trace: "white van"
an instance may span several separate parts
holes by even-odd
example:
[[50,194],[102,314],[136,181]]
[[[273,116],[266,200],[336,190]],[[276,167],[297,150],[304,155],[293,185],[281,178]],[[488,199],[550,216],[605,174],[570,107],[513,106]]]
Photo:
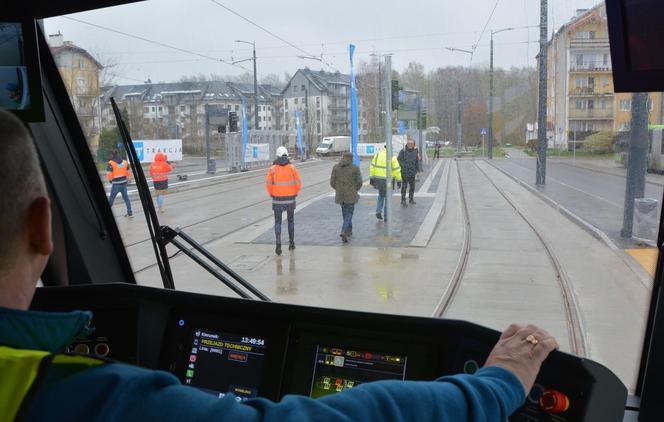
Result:
[[330,137],[324,137],[322,141],[316,149],[316,153],[320,155],[340,154],[347,151],[350,151],[351,147],[351,136],[332,136]]

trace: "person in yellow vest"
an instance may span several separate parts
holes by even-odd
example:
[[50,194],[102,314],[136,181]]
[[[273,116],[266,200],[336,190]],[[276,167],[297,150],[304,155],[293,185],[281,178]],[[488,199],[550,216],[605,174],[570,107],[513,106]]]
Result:
[[[386,157],[387,153],[387,149],[383,148],[373,156],[370,166],[370,184],[378,190],[378,196],[376,210],[376,219],[383,220],[383,210],[387,210],[386,201],[387,173],[387,162]],[[391,177],[399,183],[401,180],[401,175],[400,166],[397,157],[393,155],[391,162]]]
[[116,196],[120,193],[125,203],[127,212],[126,216],[133,217],[131,205],[128,195],[127,188],[128,182],[131,177],[131,170],[127,161],[123,159],[119,152],[117,150],[112,153],[112,159],[108,162],[107,171],[107,178],[111,184],[111,191],[109,197],[109,203],[112,208]]

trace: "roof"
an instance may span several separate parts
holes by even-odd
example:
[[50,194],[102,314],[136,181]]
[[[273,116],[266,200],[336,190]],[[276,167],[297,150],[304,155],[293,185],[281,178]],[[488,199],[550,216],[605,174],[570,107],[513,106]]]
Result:
[[[248,96],[253,97],[254,89],[252,84],[233,83],[222,81],[205,81],[201,82],[183,82],[127,85],[118,85],[102,87],[102,100],[106,103],[110,102],[110,97],[114,97],[120,101],[128,97],[139,97],[146,102],[156,102],[161,101],[163,96],[182,95],[193,95],[200,100],[213,101],[239,101]],[[274,96],[280,96],[280,90],[272,85],[258,85],[259,91],[259,100],[269,101]]]
[[99,69],[103,69],[105,67],[100,63],[86,50],[82,48],[77,46],[69,41],[65,41],[62,46],[50,47],[51,52],[54,57],[65,52],[69,51],[77,53],[82,55],[86,57],[92,61]]
[[[301,74],[313,85],[320,91],[327,91],[330,89],[330,85],[350,85],[350,74],[343,74],[339,72],[327,72],[323,70],[317,71],[313,71],[308,68],[303,69],[298,69],[297,73]],[[281,91],[283,94],[289,88],[293,78],[292,78]]]

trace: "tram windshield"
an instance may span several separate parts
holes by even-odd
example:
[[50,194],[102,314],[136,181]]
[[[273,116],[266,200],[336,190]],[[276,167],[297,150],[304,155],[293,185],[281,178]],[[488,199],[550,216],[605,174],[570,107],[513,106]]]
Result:
[[[657,257],[656,244],[664,183],[664,96],[656,92],[640,94],[614,92],[605,3],[595,0],[549,2],[544,85],[538,82],[540,8],[521,0],[476,0],[459,8],[451,2],[339,1],[322,9],[305,2],[245,2],[156,0],[44,19],[44,32],[104,184],[138,284],[163,287],[134,178],[122,173],[126,155],[110,99],[116,101],[146,175],[161,224],[182,230],[274,301],[339,309],[463,319],[501,330],[513,322],[534,322],[553,333],[564,351],[591,358],[610,368],[632,392],[636,385]],[[170,244],[167,248],[177,290],[235,297],[232,291]],[[388,351],[363,351],[362,370],[339,367],[345,383],[369,379],[367,365],[389,365],[388,378],[400,379],[405,362],[373,362],[371,356],[388,356]],[[343,387],[317,367],[310,391],[315,397]],[[214,368],[216,342],[204,349],[192,338],[199,359]],[[243,345],[245,333],[211,333],[231,346]],[[260,368],[262,356],[234,350],[237,359],[250,359]],[[205,389],[205,372],[191,372],[190,383]],[[538,120],[538,106],[546,104],[546,118]],[[359,167],[361,185],[354,179],[353,162]],[[319,344],[320,349],[348,346]],[[256,391],[248,390],[238,396],[251,397]]]

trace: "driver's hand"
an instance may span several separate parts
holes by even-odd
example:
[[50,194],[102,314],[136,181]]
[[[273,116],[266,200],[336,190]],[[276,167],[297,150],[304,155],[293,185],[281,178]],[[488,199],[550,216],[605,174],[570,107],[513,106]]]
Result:
[[[534,325],[523,326],[511,324],[503,333],[487,359],[485,366],[497,366],[508,370],[518,377],[523,385],[526,395],[530,392],[542,363],[551,351],[559,348],[557,341],[546,331]],[[536,340],[531,341],[527,340],[530,336]]]

